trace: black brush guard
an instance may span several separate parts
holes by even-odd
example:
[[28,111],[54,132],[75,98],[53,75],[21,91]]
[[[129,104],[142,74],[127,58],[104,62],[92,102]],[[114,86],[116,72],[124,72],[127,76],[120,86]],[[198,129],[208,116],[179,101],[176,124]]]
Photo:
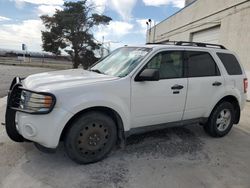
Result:
[[[8,93],[7,104],[6,110],[5,119],[6,130],[8,135],[12,140],[18,142],[22,142],[26,140],[19,133],[17,129],[15,118],[16,116],[16,111],[18,111],[30,114],[37,115],[47,114],[51,112],[53,109],[56,103],[56,98],[53,94],[45,92],[38,92],[29,90],[22,87],[21,78],[17,77],[15,77],[12,82]],[[49,96],[52,98],[52,103],[50,107],[48,107],[46,111],[34,111],[27,109],[21,109],[20,106],[21,95],[22,91],[28,91],[37,94]],[[36,104],[40,104],[37,101]],[[34,108],[38,108],[36,107],[31,107]]]
[[21,80],[19,77],[15,77],[12,82],[9,90],[7,100],[7,104],[5,118],[5,123],[7,135],[9,136],[9,138],[16,142],[24,142],[25,140],[19,133],[16,126],[15,118],[16,114],[16,110],[12,109],[10,104],[13,104],[14,102],[13,100],[21,95],[21,91],[19,88],[21,85]]

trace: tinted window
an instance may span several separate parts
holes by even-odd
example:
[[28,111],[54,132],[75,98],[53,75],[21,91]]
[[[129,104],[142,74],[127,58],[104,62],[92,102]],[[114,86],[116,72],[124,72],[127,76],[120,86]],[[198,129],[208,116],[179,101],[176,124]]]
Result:
[[147,68],[159,69],[160,75],[160,79],[181,78],[182,76],[183,78],[183,52],[179,51],[170,51],[166,52],[161,52],[154,56],[149,62],[146,67]]
[[215,76],[219,75],[219,71],[217,66],[215,62],[210,54],[206,52],[192,51],[188,52],[187,51],[188,63],[188,76],[191,77],[200,77],[211,76]]
[[221,53],[217,53],[218,56],[222,62],[227,71],[229,75],[241,75],[242,73],[241,67],[240,67],[239,63],[234,55],[230,54]]

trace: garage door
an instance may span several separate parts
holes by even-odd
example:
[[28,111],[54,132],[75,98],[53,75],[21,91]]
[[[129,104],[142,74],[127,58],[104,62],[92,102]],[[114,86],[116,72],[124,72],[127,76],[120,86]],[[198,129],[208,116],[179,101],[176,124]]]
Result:
[[192,41],[195,42],[200,42],[209,43],[218,44],[219,42],[219,35],[220,27],[215,27],[208,29],[193,33],[192,36]]

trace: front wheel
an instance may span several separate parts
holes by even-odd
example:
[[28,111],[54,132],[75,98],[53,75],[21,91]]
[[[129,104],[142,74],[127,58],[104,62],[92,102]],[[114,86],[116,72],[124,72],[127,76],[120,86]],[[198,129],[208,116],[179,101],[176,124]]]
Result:
[[99,161],[107,156],[114,146],[116,142],[117,138],[117,131],[116,126],[112,118],[102,113],[98,112],[89,112],[84,114],[79,118],[75,121],[73,123],[71,127],[67,133],[64,142],[66,151],[69,157],[74,161],[80,164],[86,164],[95,162]]
[[214,109],[209,118],[209,120],[208,122],[204,127],[205,132],[214,137],[222,137],[228,134],[232,128],[235,117],[235,113],[234,108],[232,104],[228,102],[222,102]]

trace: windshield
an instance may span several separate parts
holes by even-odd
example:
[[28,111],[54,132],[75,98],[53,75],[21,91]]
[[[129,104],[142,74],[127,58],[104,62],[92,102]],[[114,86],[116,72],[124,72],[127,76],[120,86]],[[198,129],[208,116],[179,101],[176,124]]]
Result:
[[108,56],[99,62],[90,69],[91,71],[95,71],[95,72],[119,77],[123,77],[129,74],[140,62],[149,52],[151,50],[150,48],[138,47],[125,47],[117,49]]

